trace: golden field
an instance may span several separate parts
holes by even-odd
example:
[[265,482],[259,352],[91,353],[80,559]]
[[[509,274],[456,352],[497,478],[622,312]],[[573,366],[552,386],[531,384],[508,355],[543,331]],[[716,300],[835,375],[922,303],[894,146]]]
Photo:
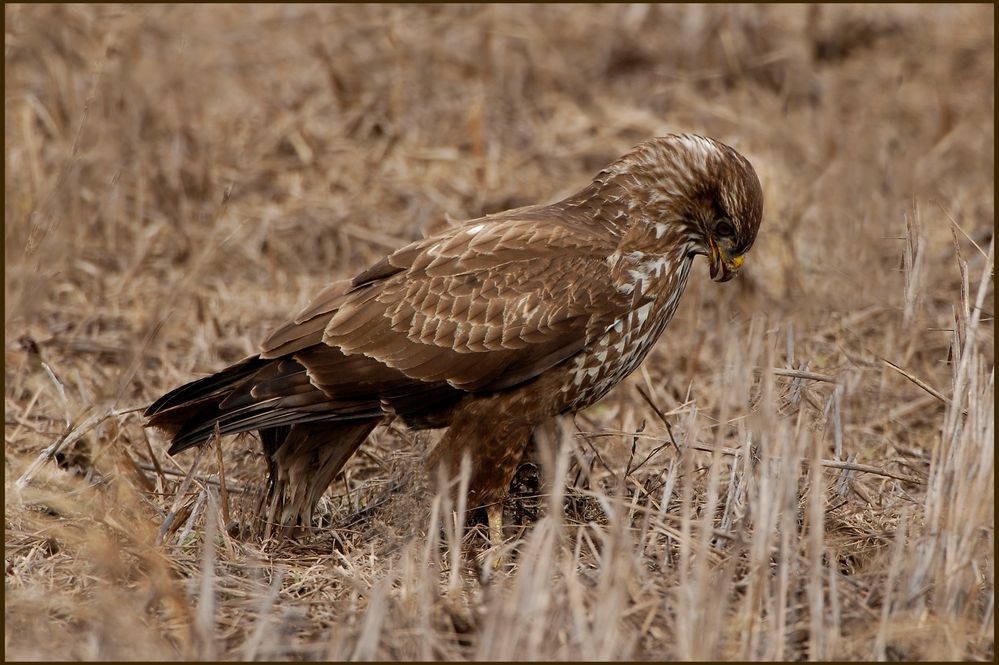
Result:
[[[589,5],[61,6],[5,5],[5,656],[9,659],[616,659],[798,659],[994,659],[994,10],[992,6]],[[714,285],[699,259],[678,313],[644,365],[601,402],[541,436],[543,455],[522,468],[507,506],[507,543],[491,550],[482,524],[465,516],[419,465],[437,433],[380,427],[325,495],[318,532],[297,540],[262,540],[245,530],[265,476],[258,443],[249,435],[169,458],[162,434],[142,428],[141,408],[170,388],[241,358],[324,285],[363,269],[389,251],[449,222],[568,195],[638,141],[671,132],[698,132],[731,144],[753,162],[765,189],[764,225],[738,280]]]

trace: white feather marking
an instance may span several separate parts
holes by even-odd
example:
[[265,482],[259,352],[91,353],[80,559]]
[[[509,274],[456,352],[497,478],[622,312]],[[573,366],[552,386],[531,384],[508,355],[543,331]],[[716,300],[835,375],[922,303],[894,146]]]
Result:
[[467,235],[475,235],[484,228],[485,224],[478,224],[470,228],[465,231]]
[[630,269],[628,272],[629,274],[635,282],[646,281],[650,276],[648,272],[644,269],[647,265],[646,263],[642,268],[636,269]]
[[716,155],[718,151],[714,144],[701,136],[684,134],[677,137],[677,141],[685,148],[697,167],[703,170],[706,166],[707,158],[711,155]]
[[638,325],[643,326],[647,320],[648,316],[651,311],[652,303],[647,303],[636,310],[636,314],[638,319]]
[[658,256],[658,257],[651,259],[644,264],[647,274],[653,274],[657,277],[659,277],[670,268],[671,262],[666,256]]

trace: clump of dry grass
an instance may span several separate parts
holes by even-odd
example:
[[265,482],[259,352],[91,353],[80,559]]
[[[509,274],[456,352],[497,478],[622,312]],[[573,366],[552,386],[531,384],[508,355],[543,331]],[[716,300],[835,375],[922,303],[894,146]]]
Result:
[[[992,7],[550,6],[123,7],[7,5],[5,53],[5,655],[9,658],[869,659],[993,659],[994,653],[993,11]],[[251,353],[257,341],[318,288],[454,217],[461,218],[565,195],[638,139],[681,129],[717,136],[748,155],[762,177],[767,204],[764,225],[742,278],[722,288],[695,274],[673,323],[644,366],[598,405],[545,432],[507,507],[510,540],[503,553],[486,549],[483,527],[466,519],[458,478],[447,492],[414,470],[434,435],[381,427],[323,499],[321,533],[299,542],[261,542],[238,532],[259,491],[263,466],[248,436],[172,460],[133,410],[170,387]]]

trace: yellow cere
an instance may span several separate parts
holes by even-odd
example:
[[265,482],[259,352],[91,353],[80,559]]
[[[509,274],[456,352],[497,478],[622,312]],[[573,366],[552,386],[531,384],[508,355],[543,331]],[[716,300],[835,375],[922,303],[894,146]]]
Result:
[[730,267],[736,270],[740,268],[742,264],[744,259],[743,255],[739,255],[734,257],[728,262]]

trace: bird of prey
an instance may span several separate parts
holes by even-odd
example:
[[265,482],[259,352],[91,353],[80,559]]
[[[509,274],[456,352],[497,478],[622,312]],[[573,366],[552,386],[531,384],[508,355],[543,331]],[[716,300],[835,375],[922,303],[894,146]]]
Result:
[[756,237],[762,214],[762,189],[752,165],[731,147],[710,138],[687,134],[654,138],[640,144],[605,168],[585,188],[557,203],[523,207],[463,222],[400,248],[352,278],[330,284],[301,312],[266,338],[258,354],[165,394],[144,411],[150,424],[172,435],[171,455],[206,442],[214,435],[258,430],[270,471],[263,519],[290,529],[311,525],[316,503],[346,462],[377,424],[395,416],[413,429],[449,428],[427,457],[428,466],[444,465],[453,474],[465,453],[472,459],[468,506],[487,506],[491,538],[501,535],[503,497],[536,426],[556,415],[575,412],[596,402],[641,363],[674,314],[696,254],[706,255],[712,280],[724,283],[736,274]]

